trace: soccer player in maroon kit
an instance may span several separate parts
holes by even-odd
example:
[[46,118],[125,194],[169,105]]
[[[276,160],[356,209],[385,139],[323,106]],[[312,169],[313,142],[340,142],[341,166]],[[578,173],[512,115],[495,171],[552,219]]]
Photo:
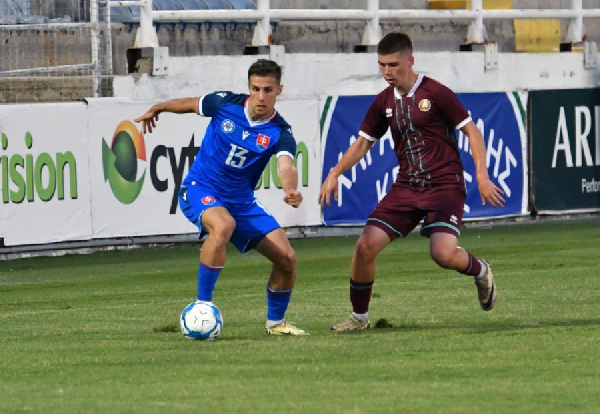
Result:
[[331,327],[335,331],[349,331],[369,328],[369,303],[375,276],[375,261],[377,254],[398,237],[406,237],[424,219],[420,234],[430,238],[430,256],[441,267],[474,277],[482,310],[489,311],[494,307],[497,292],[491,267],[486,260],[477,258],[458,244],[466,194],[462,166],[454,130],[461,130],[468,138],[476,169],[478,188],[483,202],[499,208],[504,202],[501,190],[490,181],[486,165],[485,147],[482,135],[461,103],[450,89],[438,82],[413,70],[414,61],[412,42],[408,35],[392,31],[380,40],[377,50],[380,70],[389,86],[377,95],[362,122],[358,139],[350,146],[336,166],[330,171],[320,190],[319,203],[330,205],[331,192],[337,201],[338,177],[361,160],[390,127],[400,168],[395,183],[369,216],[361,236],[357,242],[351,266],[350,295],[353,311],[349,319]]

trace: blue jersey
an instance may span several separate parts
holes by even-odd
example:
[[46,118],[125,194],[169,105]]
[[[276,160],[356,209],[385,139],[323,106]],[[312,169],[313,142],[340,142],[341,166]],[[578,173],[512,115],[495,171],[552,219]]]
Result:
[[249,94],[236,94],[226,91],[219,91],[202,96],[199,103],[200,115],[212,118],[207,128],[198,153],[183,184],[184,186],[197,185],[206,186],[215,190],[217,196],[224,199],[235,199],[253,197],[257,182],[273,154],[287,153],[293,158],[296,151],[296,143],[288,123],[276,112],[267,120],[255,122],[250,118],[246,104]]

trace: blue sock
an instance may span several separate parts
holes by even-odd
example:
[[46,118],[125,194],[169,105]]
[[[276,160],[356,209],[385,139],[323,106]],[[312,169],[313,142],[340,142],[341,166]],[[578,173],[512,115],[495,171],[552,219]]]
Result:
[[216,284],[218,278],[221,271],[223,267],[217,267],[209,266],[201,262],[198,269],[198,290],[197,299],[203,301],[212,302],[212,294]]
[[267,286],[267,304],[268,308],[267,313],[267,320],[274,321],[279,321],[284,319],[291,297],[293,289],[279,290],[275,290]]

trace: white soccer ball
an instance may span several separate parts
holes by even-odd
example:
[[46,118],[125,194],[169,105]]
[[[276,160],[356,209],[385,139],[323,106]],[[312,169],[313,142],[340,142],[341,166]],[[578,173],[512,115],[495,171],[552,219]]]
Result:
[[202,340],[213,340],[221,333],[223,326],[223,319],[220,311],[217,306],[210,302],[197,301],[190,304],[181,312],[180,323],[181,330],[184,336],[191,339]]

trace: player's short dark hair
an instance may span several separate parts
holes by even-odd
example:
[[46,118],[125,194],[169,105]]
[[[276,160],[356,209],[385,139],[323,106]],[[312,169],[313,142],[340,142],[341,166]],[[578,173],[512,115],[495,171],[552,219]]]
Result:
[[377,48],[377,53],[382,55],[386,55],[400,52],[401,53],[407,53],[412,54],[413,50],[412,40],[407,34],[399,32],[390,32],[383,37],[379,42]]
[[259,59],[249,67],[248,72],[248,79],[250,82],[250,77],[253,76],[266,77],[271,76],[275,78],[279,85],[281,81],[282,71],[282,67],[275,62],[271,60],[265,59]]

